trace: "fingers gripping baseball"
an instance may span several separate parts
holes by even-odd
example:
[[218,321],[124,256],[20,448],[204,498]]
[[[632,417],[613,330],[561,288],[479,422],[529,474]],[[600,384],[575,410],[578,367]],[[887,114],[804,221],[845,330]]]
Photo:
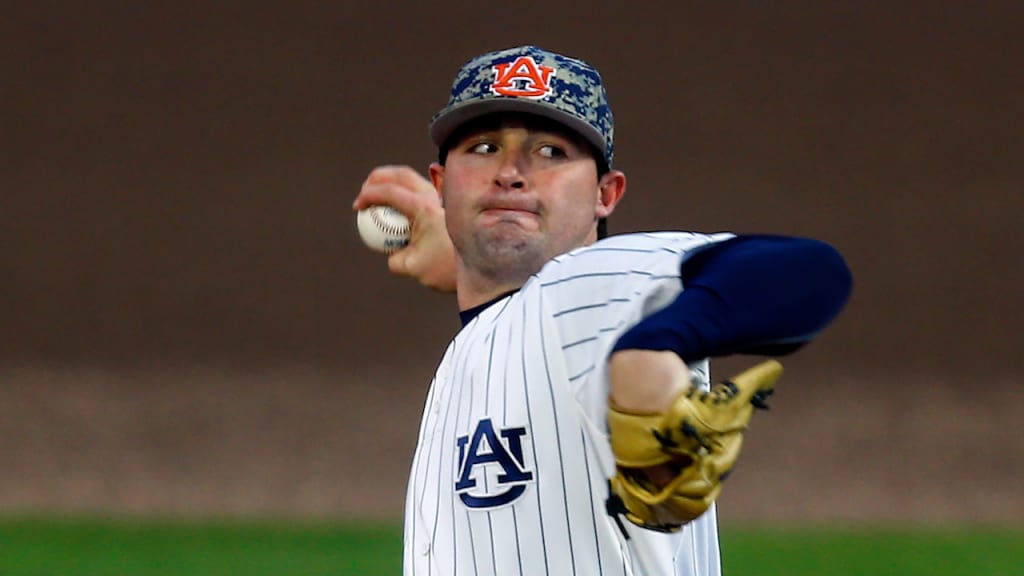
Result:
[[414,278],[422,284],[440,291],[451,292],[455,289],[455,253],[445,225],[444,212],[438,193],[430,181],[408,166],[381,166],[371,172],[364,183],[353,205],[353,209],[359,211],[378,205],[389,206],[405,215],[411,223],[406,247],[388,253],[388,269],[393,273]]
[[[708,392],[691,387],[679,394],[668,409],[659,414],[635,414],[611,405],[608,416],[610,438],[617,465],[616,475],[611,480],[612,496],[609,501],[609,511],[621,514],[637,525],[656,530],[673,531],[704,513],[719,495],[723,481],[735,464],[742,446],[743,436],[755,407],[766,407],[765,403],[782,371],[781,363],[769,359],[726,381],[714,384]],[[672,470],[666,481],[655,481],[649,470]]]

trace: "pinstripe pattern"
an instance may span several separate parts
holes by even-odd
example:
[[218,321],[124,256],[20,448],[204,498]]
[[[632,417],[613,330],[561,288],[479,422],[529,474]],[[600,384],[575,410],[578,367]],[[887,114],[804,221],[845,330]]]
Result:
[[[730,237],[677,233],[619,235],[555,258],[517,292],[500,299],[467,323],[450,344],[431,383],[410,476],[406,509],[404,572],[408,576],[489,575],[574,575],[628,576],[639,574],[719,576],[717,529],[713,512],[694,522],[680,534],[666,535],[631,528],[628,543],[605,512],[606,481],[614,467],[604,425],[608,389],[605,359],[618,336],[641,319],[669,303],[682,289],[678,269],[683,258],[697,248]],[[707,380],[706,362],[693,365],[697,377]]]

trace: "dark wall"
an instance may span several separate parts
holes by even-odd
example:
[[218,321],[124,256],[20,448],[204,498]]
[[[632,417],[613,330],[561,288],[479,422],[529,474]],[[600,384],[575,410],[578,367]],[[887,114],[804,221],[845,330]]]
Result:
[[461,62],[479,52],[530,42],[590,60],[605,75],[617,121],[617,164],[630,175],[628,197],[612,221],[614,231],[661,228],[774,232],[812,235],[832,242],[845,253],[856,275],[856,296],[837,324],[798,361],[809,367],[857,373],[1019,374],[1024,164],[1021,3],[899,2],[899,8],[811,2],[672,4],[672,9],[590,7],[586,15],[567,7],[503,3],[398,7],[383,3],[248,3],[231,8],[203,3],[18,4],[0,20],[2,87],[0,114],[0,364],[319,363],[366,367],[400,364],[429,371],[456,326],[454,301],[387,274],[384,260],[360,245],[349,206],[367,172],[379,163],[406,163],[425,168],[432,157],[425,124],[446,99],[449,81]]

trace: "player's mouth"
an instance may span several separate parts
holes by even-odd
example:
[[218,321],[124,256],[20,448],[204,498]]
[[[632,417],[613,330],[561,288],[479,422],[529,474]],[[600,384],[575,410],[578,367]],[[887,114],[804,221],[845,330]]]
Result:
[[534,216],[538,215],[538,212],[530,210],[526,210],[515,208],[494,207],[492,208],[486,208],[481,211],[481,213],[495,216],[507,215],[511,216],[520,215],[530,215]]
[[517,213],[539,215],[540,213],[540,208],[536,202],[521,200],[513,200],[493,200],[483,202],[480,207],[481,213],[492,213],[497,214],[506,213],[513,214]]
[[535,207],[531,206],[500,204],[494,204],[481,207],[480,215],[482,224],[489,227],[493,226],[512,225],[518,228],[530,230],[535,230],[539,227],[540,213]]
[[487,220],[493,220],[499,222],[515,222],[534,221],[539,218],[539,211],[531,210],[515,207],[494,206],[485,208],[481,211],[481,215]]

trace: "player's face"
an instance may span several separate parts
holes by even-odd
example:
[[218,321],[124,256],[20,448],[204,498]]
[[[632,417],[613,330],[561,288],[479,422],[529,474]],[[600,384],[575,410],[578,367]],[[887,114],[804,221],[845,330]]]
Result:
[[519,285],[554,256],[596,241],[596,220],[610,214],[624,191],[624,175],[614,170],[599,179],[595,160],[586,144],[572,133],[555,124],[510,117],[499,122],[468,131],[449,149],[446,164],[431,166],[431,175],[443,198],[448,230],[465,268],[499,283]]

